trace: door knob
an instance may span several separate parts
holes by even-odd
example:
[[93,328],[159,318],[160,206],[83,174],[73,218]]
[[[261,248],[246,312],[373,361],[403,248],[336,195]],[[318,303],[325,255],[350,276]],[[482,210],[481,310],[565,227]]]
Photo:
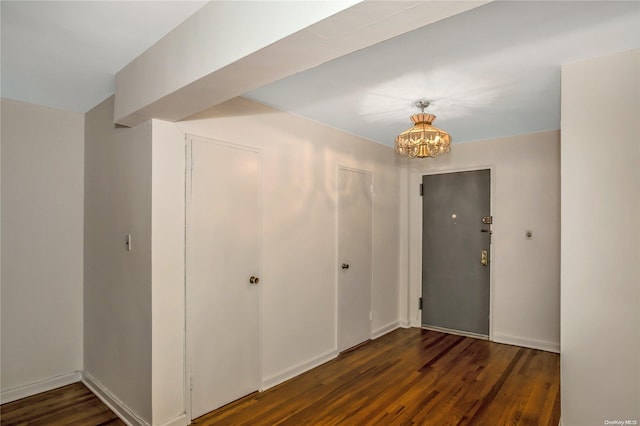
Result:
[[254,276],[251,276],[249,282],[252,284],[259,284],[259,278]]
[[344,263],[341,265],[342,269],[349,269],[349,264]]

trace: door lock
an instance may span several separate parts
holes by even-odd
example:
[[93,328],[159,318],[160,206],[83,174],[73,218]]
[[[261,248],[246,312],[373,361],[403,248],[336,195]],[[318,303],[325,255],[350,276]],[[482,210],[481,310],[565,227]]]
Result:
[[252,284],[257,284],[255,285],[259,284],[259,278],[254,276],[251,276],[249,282]]
[[482,250],[481,253],[481,265],[486,267],[488,264],[488,255],[487,250]]
[[341,265],[342,269],[349,269],[349,264],[344,263]]

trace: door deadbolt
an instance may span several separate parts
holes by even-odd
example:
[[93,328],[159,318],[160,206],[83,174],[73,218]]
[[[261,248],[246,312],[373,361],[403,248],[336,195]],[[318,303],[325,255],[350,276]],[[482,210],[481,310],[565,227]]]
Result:
[[349,269],[349,264],[344,263],[341,265],[342,269]]
[[254,276],[251,276],[249,282],[252,284],[258,284],[259,282],[259,278]]
[[488,264],[488,255],[487,250],[482,250],[481,253],[481,265],[486,267]]

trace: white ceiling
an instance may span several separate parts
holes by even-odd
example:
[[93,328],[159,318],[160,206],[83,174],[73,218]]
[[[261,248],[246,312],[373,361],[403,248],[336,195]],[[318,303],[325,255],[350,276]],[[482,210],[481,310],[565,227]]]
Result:
[[[422,97],[433,102],[428,111],[439,116],[435,124],[451,133],[456,143],[560,128],[560,64],[640,47],[640,1],[581,2],[497,1],[441,21],[287,78],[247,94],[249,98],[391,146],[396,134],[410,126],[409,116],[418,111],[412,104]],[[2,62],[1,66],[2,96],[57,108],[85,112],[113,93],[115,73],[203,5],[202,1],[1,1]]]
[[126,65],[205,4],[205,1],[10,1],[2,0],[0,4],[1,22],[1,93],[2,97],[79,112],[87,111],[114,93],[115,73]]
[[426,111],[438,115],[435,125],[449,132],[456,143],[529,133],[560,128],[560,64],[640,47],[640,2],[615,2],[496,1],[435,23],[250,92],[245,96],[277,108],[310,118],[387,145],[392,145],[396,135],[412,125],[408,117],[420,111],[414,106],[415,100],[426,99],[433,103]]

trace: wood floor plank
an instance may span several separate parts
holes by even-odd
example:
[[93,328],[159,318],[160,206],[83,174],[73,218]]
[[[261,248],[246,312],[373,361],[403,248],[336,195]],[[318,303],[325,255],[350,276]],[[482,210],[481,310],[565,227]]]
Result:
[[16,426],[20,425],[47,426],[67,425],[86,426],[111,425],[124,426],[125,424],[88,389],[82,383],[78,382],[63,387],[5,404],[0,407],[0,425],[5,426]]
[[[347,352],[319,367],[264,392],[252,394],[194,420],[193,424],[200,426],[218,425],[285,426],[316,425],[328,426],[335,425],[471,425],[475,426],[524,425],[558,425],[560,412],[559,354],[494,343],[488,341],[414,328],[397,330],[352,351]],[[0,406],[0,422],[2,426],[37,425],[118,426],[125,425],[80,382],[59,389]]]
[[343,425],[498,425],[515,424],[557,425],[559,420],[559,355],[551,353],[419,329],[399,329],[285,383],[264,392],[212,412],[194,421],[198,425]]

